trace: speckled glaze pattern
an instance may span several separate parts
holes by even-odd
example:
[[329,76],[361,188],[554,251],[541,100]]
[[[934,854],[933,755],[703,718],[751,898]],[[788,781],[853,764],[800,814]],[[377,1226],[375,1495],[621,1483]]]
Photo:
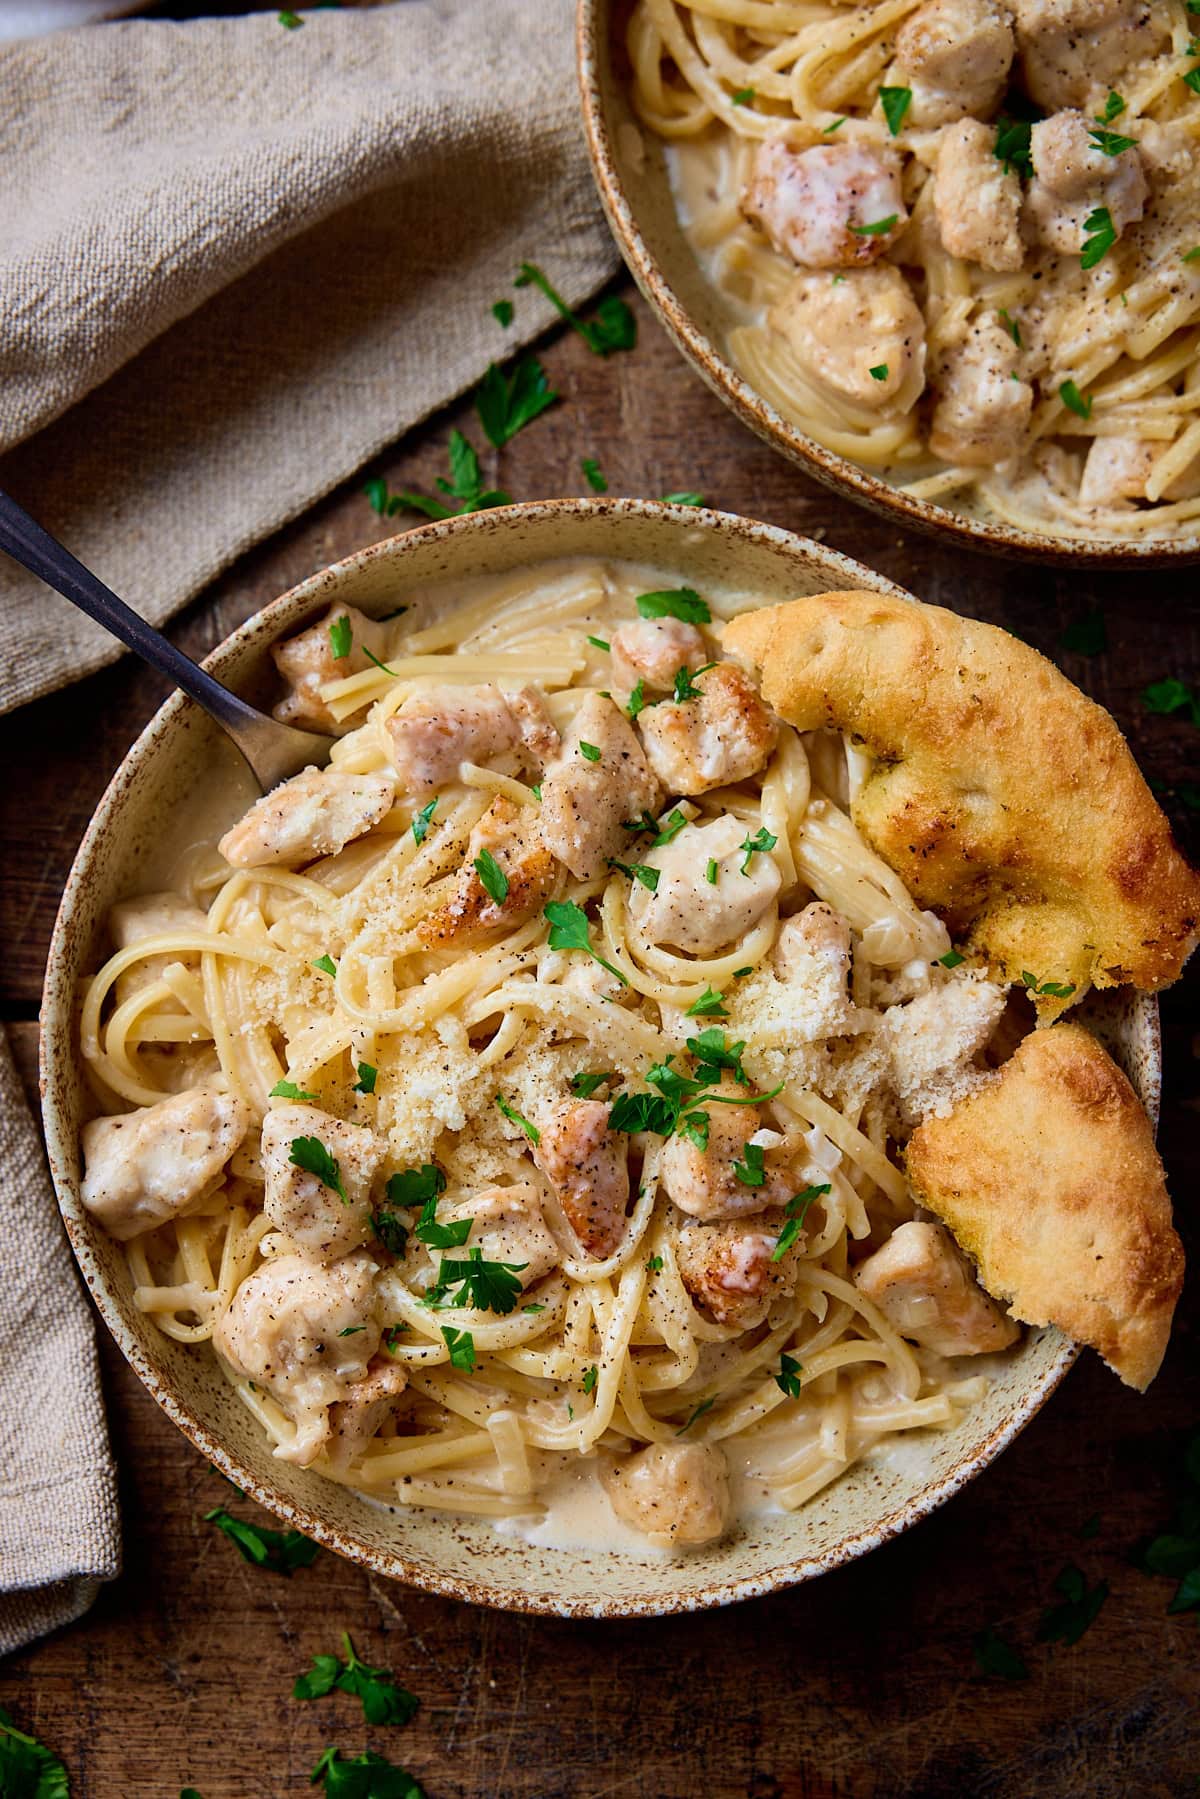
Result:
[[1094,541],[1032,532],[998,522],[983,521],[908,495],[849,459],[832,452],[782,416],[735,368],[723,347],[735,320],[724,298],[705,277],[678,221],[665,166],[663,142],[639,124],[630,105],[624,53],[614,23],[625,16],[614,0],[577,0],[577,60],[585,127],[597,186],[611,227],[631,274],[673,341],[713,391],[754,432],[819,481],[912,528],[1002,556],[1070,565],[1110,568],[1164,566],[1200,557],[1200,533],[1143,542]]
[[[141,873],[160,834],[203,783],[211,786],[221,749],[215,726],[178,692],[159,711],[118,769],[85,836],[64,892],[49,957],[43,1009],[42,1084],[46,1133],[53,1178],[70,1241],[101,1316],[147,1389],[207,1459],[277,1516],[337,1552],[389,1577],[454,1597],[517,1611],[612,1617],[661,1614],[715,1606],[802,1582],[868,1551],[928,1514],[988,1464],[1034,1415],[1065,1375],[1077,1352],[1056,1330],[1031,1331],[983,1403],[949,1434],[932,1433],[901,1468],[861,1463],[797,1515],[748,1521],[716,1547],[675,1560],[536,1548],[496,1535],[486,1521],[377,1506],[318,1476],[274,1459],[258,1427],[222,1377],[213,1356],[164,1338],[134,1306],[124,1253],[81,1207],[77,1137],[84,1097],[76,1032],[76,984],[105,954],[105,921],[112,903],[140,887]],[[634,501],[575,500],[524,505],[427,526],[373,546],[314,576],[252,618],[209,657],[206,666],[249,698],[269,698],[274,686],[268,647],[336,599],[378,616],[429,584],[576,555],[650,562],[692,586],[754,591],[767,602],[849,586],[896,594],[895,586],[846,557],[768,526],[713,512]],[[1157,1105],[1159,1064],[1156,1005],[1148,997],[1110,994],[1091,1014],[1153,1113]]]

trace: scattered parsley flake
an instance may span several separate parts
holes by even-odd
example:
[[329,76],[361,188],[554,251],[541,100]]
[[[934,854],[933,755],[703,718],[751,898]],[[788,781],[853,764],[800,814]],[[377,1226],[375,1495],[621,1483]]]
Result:
[[822,128],[822,134],[827,135],[837,131],[846,121],[846,116],[844,115],[835,119]]
[[742,874],[748,875],[753,854],[770,852],[777,844],[777,837],[762,826],[756,833],[747,836],[739,847],[746,852],[741,868]]
[[352,1091],[360,1092],[366,1095],[374,1094],[377,1081],[377,1068],[367,1062],[359,1062],[356,1066],[357,1079],[352,1087]]
[[1109,1594],[1108,1584],[1102,1579],[1089,1591],[1085,1575],[1077,1566],[1068,1563],[1054,1582],[1055,1590],[1063,1596],[1063,1603],[1045,1610],[1037,1630],[1037,1641],[1061,1641],[1069,1646],[1077,1643],[1096,1618]]
[[[673,699],[677,704],[703,698],[703,690],[694,683],[692,671],[685,665],[677,670],[673,678]],[[694,671],[697,676],[710,671],[716,664],[710,663]]]
[[891,136],[896,137],[912,101],[912,90],[907,87],[890,87],[884,86],[879,89],[879,99]]
[[583,910],[573,901],[549,902],[544,909],[544,915],[550,924],[549,947],[553,950],[581,950],[588,954],[617,979],[622,986],[628,986],[627,977],[616,967],[602,957],[592,948],[587,917]]
[[311,964],[314,968],[332,977],[336,977],[337,967],[331,956],[326,953]]
[[580,740],[578,747],[581,755],[591,763],[598,763],[601,759],[601,751],[598,746],[586,741]]
[[1136,146],[1136,139],[1106,129],[1098,125],[1089,128],[1089,137],[1093,146],[1107,156],[1114,157]]
[[305,22],[294,10],[284,9],[277,14],[278,23],[286,29],[290,31],[301,28]]
[[453,429],[450,435],[448,450],[451,479],[438,477],[436,483],[443,493],[461,502],[454,508],[432,497],[402,490],[387,501],[388,514],[406,509],[419,511],[429,518],[437,520],[511,504],[513,496],[502,490],[483,490],[476,450],[459,430]]
[[621,1093],[614,1101],[610,1111],[608,1129],[632,1134],[647,1131],[666,1137],[672,1134],[678,1119],[678,1109],[669,1099],[650,1093]]
[[489,850],[485,849],[475,858],[473,865],[480,882],[491,899],[498,906],[502,906],[507,899],[510,884],[507,876]]
[[716,858],[710,858],[706,867],[706,880],[708,884],[714,885],[718,884],[719,872],[718,864]]
[[283,1098],[291,1101],[315,1104],[319,1103],[319,1095],[303,1089],[290,1080],[282,1079],[271,1089],[269,1097],[274,1098]]
[[952,969],[962,964],[965,959],[963,955],[952,947],[944,956],[937,958],[939,964],[948,969]]
[[283,1533],[235,1518],[224,1508],[218,1507],[204,1514],[204,1521],[214,1523],[231,1540],[247,1563],[289,1576],[295,1569],[311,1565],[318,1552],[318,1545],[293,1529]]
[[385,1669],[368,1665],[358,1658],[348,1633],[342,1633],[344,1661],[335,1655],[314,1655],[311,1669],[297,1678],[291,1695],[297,1700],[310,1701],[324,1697],[336,1689],[360,1699],[366,1722],[373,1725],[404,1726],[415,1715],[419,1703],[415,1696],[397,1684],[393,1675]]
[[601,1085],[613,1078],[613,1071],[581,1071],[570,1078],[569,1087],[573,1095],[586,1099],[591,1097]]
[[1197,65],[1182,75],[1182,79],[1193,93],[1200,94],[1200,65]]
[[802,1384],[800,1377],[802,1366],[802,1362],[783,1351],[780,1358],[780,1371],[773,1376],[775,1383],[788,1398],[797,1399],[801,1396]]
[[511,325],[514,315],[514,307],[512,301],[506,298],[496,301],[491,308],[492,314],[498,323],[505,328]]
[[363,644],[362,649],[364,654],[372,664],[391,677],[396,679],[396,672],[386,664],[367,646]]
[[1091,610],[1065,628],[1060,639],[1063,648],[1089,657],[1106,652],[1108,648],[1105,613],[1097,607]]
[[528,1264],[508,1264],[484,1260],[481,1249],[471,1248],[466,1260],[441,1260],[435,1284],[429,1291],[426,1302],[435,1304],[444,1298],[451,1287],[459,1287],[459,1294],[452,1303],[507,1315],[513,1311],[522,1289],[518,1275]]
[[656,1273],[661,1271],[663,1267],[663,1259],[661,1255],[656,1254],[649,1257],[645,1264],[646,1273]]
[[508,1121],[518,1126],[528,1140],[536,1145],[540,1142],[540,1130],[506,1101],[498,1092],[494,1097],[494,1103]]
[[972,1652],[981,1673],[1013,1681],[1025,1680],[1030,1676],[1024,1659],[989,1625],[972,1638]]
[[765,1183],[764,1148],[750,1141],[745,1144],[742,1160],[734,1160],[733,1169],[735,1177],[741,1184],[754,1188],[762,1187]]
[[772,1262],[781,1261],[800,1235],[811,1205],[819,1198],[831,1191],[830,1183],[808,1186],[793,1196],[785,1208],[787,1216],[771,1258]]
[[715,1404],[715,1395],[697,1405],[684,1423],[676,1432],[676,1436],[681,1436],[687,1432],[698,1419],[712,1409]]
[[657,891],[660,878],[660,870],[648,864],[629,864],[610,858],[609,866],[623,873],[629,878],[638,882],[652,892]]
[[473,1334],[467,1330],[457,1330],[449,1326],[441,1326],[441,1332],[448,1350],[451,1365],[464,1372],[474,1373],[476,1368],[476,1355]]
[[636,719],[645,708],[647,704],[644,689],[644,680],[639,678],[631,692],[625,708],[628,717],[632,720]]
[[[1108,208],[1098,207],[1088,214],[1084,222],[1085,235],[1080,257],[1080,268],[1087,270],[1095,266],[1115,243],[1117,234]],[[1090,413],[1090,400],[1087,407]]]
[[343,1338],[360,1333],[367,1328],[363,1325],[351,1325],[343,1328],[337,1332],[339,1338]]
[[563,300],[539,268],[529,262],[522,262],[515,285],[520,287],[532,284],[539,289],[559,313],[583,339],[595,355],[606,356],[616,351],[629,350],[635,348],[637,332],[636,320],[627,303],[618,296],[610,295],[600,302],[592,319],[586,322]]
[[532,1302],[524,1305],[521,1309],[524,1314],[537,1314],[546,1310],[546,1306],[542,1303]]
[[1022,341],[1019,323],[1013,318],[1006,309],[1001,308],[998,312],[998,316],[1016,347],[1022,347]]
[[402,1258],[406,1252],[409,1231],[407,1223],[390,1211],[382,1208],[371,1213],[371,1225],[373,1233],[384,1249],[397,1258]]
[[68,1771],[60,1758],[33,1737],[18,1730],[7,1710],[0,1706],[0,1792],[15,1799],[68,1799],[70,1788]]
[[691,1003],[684,1016],[694,1017],[707,1016],[721,1018],[727,1017],[727,1013],[723,1005],[723,997],[709,985],[703,994]]
[[871,366],[868,372],[873,379],[880,382],[884,381],[888,378],[889,370],[889,365],[885,363]]
[[289,1157],[290,1163],[305,1172],[313,1175],[325,1186],[337,1193],[343,1204],[350,1203],[344,1187],[339,1162],[316,1136],[299,1136],[291,1141]]
[[850,227],[855,235],[870,236],[883,236],[894,228],[898,219],[898,214],[892,214],[884,218],[861,225],[857,225]]
[[711,612],[706,602],[692,588],[684,587],[676,590],[660,590],[639,595],[636,600],[636,606],[639,616],[646,619],[657,619],[672,617],[684,622],[696,625],[711,623]]
[[425,1202],[414,1233],[418,1240],[427,1247],[440,1250],[463,1247],[467,1243],[473,1220],[469,1217],[443,1224],[437,1221],[438,1193],[433,1193]]
[[588,634],[587,638],[587,642],[604,652],[610,652],[611,646],[609,642],[597,636]]
[[1098,124],[1108,125],[1126,109],[1126,103],[1123,97],[1114,91],[1110,91],[1108,95],[1102,112],[1096,116]]
[[525,356],[518,362],[511,376],[506,376],[496,363],[490,363],[475,395],[476,410],[487,439],[497,448],[503,447],[522,429],[556,402],[559,396],[550,386],[543,366],[535,356]]
[[1077,989],[1073,983],[1063,983],[1046,980],[1039,983],[1037,977],[1028,970],[1021,970],[1021,982],[1033,997],[1069,998]]
[[1085,420],[1090,418],[1093,402],[1091,396],[1083,396],[1074,380],[1069,378],[1060,385],[1059,396],[1070,411]]
[[598,1380],[598,1368],[594,1364],[585,1371],[582,1382],[582,1389],[585,1395],[591,1395],[595,1390]]
[[325,1750],[310,1774],[311,1786],[323,1781],[326,1799],[427,1799],[424,1789],[407,1771],[376,1751],[368,1750],[350,1759],[343,1759],[339,1750],[332,1746]]
[[426,837],[433,814],[439,801],[436,796],[413,817],[411,828],[415,844],[420,845]]
[[752,105],[756,95],[756,90],[752,85],[740,89],[732,93],[731,98],[732,104],[740,106]]
[[598,493],[604,493],[608,491],[609,484],[597,461],[593,458],[583,458],[580,465],[583,474],[592,491]]
[[733,979],[739,979],[744,978],[754,972],[753,967],[749,965],[734,971]]
[[1001,115],[997,122],[996,136],[993,151],[994,157],[1002,163],[1006,173],[1014,173],[1023,178],[1030,178],[1033,173],[1031,146],[1032,121],[1020,120]]
[[677,809],[673,809],[661,826],[656,828],[656,821],[652,821],[651,828],[657,829],[651,848],[661,847],[672,842],[689,822],[686,816]]
[[342,660],[350,655],[353,643],[352,627],[348,615],[342,615],[329,623],[328,632],[332,655],[335,660]]

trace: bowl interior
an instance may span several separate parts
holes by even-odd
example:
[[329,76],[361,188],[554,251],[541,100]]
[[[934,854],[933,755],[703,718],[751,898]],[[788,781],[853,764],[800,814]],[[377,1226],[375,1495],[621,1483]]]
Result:
[[623,0],[577,0],[577,42],[581,93],[593,169],[609,221],[632,275],[679,348],[714,392],[755,432],[818,480],[918,529],[999,555],[1104,567],[1163,565],[1200,555],[1200,533],[1194,530],[1177,538],[1130,542],[1094,541],[1026,530],[970,516],[910,495],[825,447],[787,419],[743,377],[724,350],[729,329],[740,322],[726,299],[705,276],[677,218],[666,162],[664,141],[639,122],[632,108],[623,33],[628,7]]
[[[234,765],[219,732],[178,693],[157,714],[116,774],[81,847],[66,889],[50,952],[43,1016],[43,1095],[48,1148],[59,1201],[80,1266],[105,1321],[152,1394],[209,1459],[271,1509],[323,1543],[385,1574],[438,1591],[508,1608],[585,1615],[647,1614],[715,1604],[804,1580],[872,1547],[931,1509],[991,1459],[1038,1408],[1066,1371],[1076,1352],[1056,1330],[1035,1331],[1002,1367],[987,1397],[950,1433],[923,1433],[879,1460],[867,1459],[798,1514],[751,1521],[716,1548],[677,1559],[537,1548],[496,1534],[485,1521],[382,1506],[272,1457],[264,1436],[218,1371],[214,1357],[165,1338],[134,1306],[124,1253],[80,1206],[77,1140],[84,1099],[75,1026],[76,984],[105,954],[105,919],[114,901],[149,885],[164,836],[197,811]],[[648,562],[697,588],[750,590],[769,602],[850,585],[895,593],[883,578],[818,544],[742,520],[639,502],[577,501],[517,507],[427,527],[373,547],[307,581],[251,620],[208,659],[213,672],[251,698],[272,690],[268,645],[333,598],[378,615],[430,584],[572,555]],[[1152,1109],[1157,1100],[1157,1014],[1152,1001],[1110,995],[1096,1020]]]

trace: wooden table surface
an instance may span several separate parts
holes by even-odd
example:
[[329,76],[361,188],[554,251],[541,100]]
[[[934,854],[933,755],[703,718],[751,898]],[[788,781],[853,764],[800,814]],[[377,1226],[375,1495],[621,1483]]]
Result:
[[[326,1554],[289,1580],[249,1567],[200,1515],[233,1496],[148,1397],[105,1337],[104,1380],[122,1484],[125,1569],[82,1621],[0,1667],[0,1703],[65,1758],[81,1799],[172,1799],[187,1784],[209,1799],[299,1793],[326,1743],[354,1754],[368,1742],[409,1766],[432,1799],[601,1799],[833,1799],[833,1795],[1083,1799],[1193,1793],[1200,1763],[1200,1639],[1195,1616],[1167,1616],[1171,1585],[1132,1566],[1130,1548],[1169,1516],[1182,1437],[1200,1422],[1195,1281],[1190,1283],[1165,1367],[1147,1398],[1131,1394],[1088,1353],[1041,1415],[981,1480],[901,1540],[805,1588],[713,1614],[630,1624],[570,1623],[505,1616],[408,1591]],[[742,430],[682,364],[640,301],[638,350],[600,362],[573,334],[560,334],[541,351],[562,403],[484,464],[487,477],[521,499],[585,492],[580,457],[597,457],[616,495],[701,489],[712,504],[828,540],[930,599],[1009,626],[1047,653],[1118,717],[1148,775],[1168,785],[1196,778],[1199,735],[1189,722],[1147,715],[1138,692],[1165,674],[1200,679],[1200,598],[1194,573],[1101,576],[1033,569],[938,548],[816,487]],[[125,662],[0,722],[1,1002],[26,1067],[32,1068],[40,979],[57,898],[85,823],[114,766],[165,693],[156,676]],[[178,621],[177,640],[202,654],[252,611],[311,571],[386,533],[355,481],[236,566]],[[392,1667],[423,1704],[406,1731],[368,1730],[348,1697],[303,1706],[289,1697],[293,1678],[346,1628],[366,1659]],[[1166,998],[1167,1084],[1161,1139],[1187,1248],[1200,1250],[1194,1215],[1197,1083],[1191,1027],[1195,980]],[[1112,1590],[1096,1622],[1076,1647],[1038,1645],[1034,1634],[1059,1570],[1072,1561]],[[454,424],[483,442],[463,401],[365,472],[430,492]],[[1027,1657],[1030,1679],[1013,1683],[977,1672],[970,1640],[992,1624]],[[1061,649],[1062,630],[1098,605],[1105,613],[1110,649],[1092,659]],[[1194,817],[1167,793],[1185,841]]]

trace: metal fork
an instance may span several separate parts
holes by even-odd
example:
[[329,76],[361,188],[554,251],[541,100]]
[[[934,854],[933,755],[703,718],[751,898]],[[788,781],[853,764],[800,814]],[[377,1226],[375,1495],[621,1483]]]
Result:
[[307,765],[327,763],[334,739],[327,735],[297,730],[263,714],[234,694],[142,619],[7,494],[0,490],[0,549],[97,622],[181,689],[223,729],[244,757],[263,793]]

